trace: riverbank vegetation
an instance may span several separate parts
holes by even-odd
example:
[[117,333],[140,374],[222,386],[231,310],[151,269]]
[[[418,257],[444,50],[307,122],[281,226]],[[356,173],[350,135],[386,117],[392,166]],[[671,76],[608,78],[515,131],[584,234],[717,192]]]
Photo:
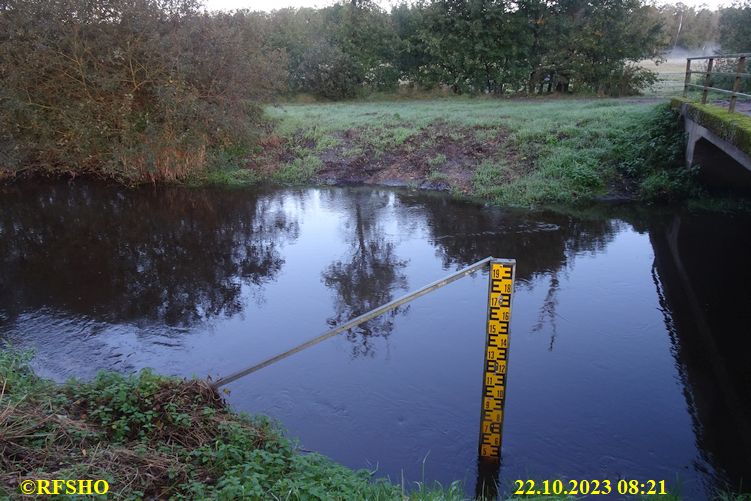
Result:
[[[24,480],[83,479],[106,480],[111,486],[106,499],[247,499],[373,501],[461,501],[467,499],[459,481],[445,487],[417,482],[396,484],[374,477],[375,472],[350,470],[320,455],[299,450],[284,434],[276,424],[265,418],[236,414],[229,409],[220,395],[204,380],[188,380],[158,376],[147,370],[131,376],[103,372],[90,382],[70,381],[62,386],[37,377],[28,365],[29,355],[12,350],[0,351],[0,498],[20,498],[19,483]],[[75,499],[62,494],[63,499]]]
[[[110,484],[106,499],[256,499],[370,501],[464,501],[469,499],[459,481],[445,487],[418,482],[396,484],[374,477],[375,472],[350,470],[320,455],[300,450],[270,419],[233,413],[216,391],[204,380],[161,377],[147,370],[130,376],[105,371],[89,382],[71,380],[62,385],[38,377],[29,366],[30,354],[3,347],[0,355],[0,498],[21,500],[19,485],[22,480],[86,479],[105,480]],[[523,496],[530,501],[571,499],[564,496]],[[723,493],[717,497],[730,501],[748,501],[746,496]],[[63,493],[61,499],[77,499]],[[680,496],[668,495],[669,499],[679,500]]]
[[[138,1],[118,0],[68,0],[60,2],[7,0],[0,2],[0,179],[11,179],[30,173],[97,176],[131,184],[195,179],[210,168],[240,154],[252,161],[267,123],[261,109],[268,100],[362,98],[375,93],[515,96],[548,93],[613,96],[634,94],[654,80],[654,73],[637,63],[645,58],[659,59],[661,51],[676,43],[666,31],[677,12],[648,5],[641,0],[606,2],[439,0],[395,5],[388,13],[372,0],[345,1],[320,9],[283,9],[270,13],[242,11],[208,13],[197,0]],[[728,44],[738,39],[743,28],[729,16],[719,16],[716,30]],[[299,181],[298,169],[310,173],[317,167],[300,160],[297,169],[284,169],[276,177],[282,181]],[[751,10],[745,3],[732,8],[738,16]],[[688,23],[683,34],[702,31]]]
[[144,1],[111,0],[105,1],[72,0],[60,2],[10,1],[0,2],[0,177],[17,175],[26,171],[73,175],[90,174],[130,183],[179,180],[203,168],[210,161],[213,149],[239,147],[249,142],[260,118],[260,108],[255,104],[277,91],[276,82],[283,77],[283,53],[264,48],[264,26],[257,17],[244,13],[207,15],[192,0]]
[[698,188],[693,181],[693,172],[683,167],[684,138],[678,117],[667,105],[656,105],[652,102],[613,100],[533,100],[453,99],[418,101],[291,105],[269,107],[266,112],[274,121],[252,161],[230,164],[210,174],[209,179],[221,184],[245,184],[266,180],[283,184],[386,184],[447,191],[496,204],[513,205],[568,204],[603,199],[674,200],[698,195]]
[[0,351],[0,496],[18,497],[19,482],[25,479],[105,479],[110,485],[109,499],[262,499],[379,500],[412,499],[416,500],[461,499],[463,495],[457,483],[445,490],[418,486],[414,493],[406,495],[402,488],[382,480],[373,480],[367,471],[354,472],[316,454],[306,454],[296,449],[275,424],[264,418],[253,418],[232,413],[217,392],[204,381],[164,378],[147,371],[129,377],[104,372],[91,382],[71,381],[61,386],[37,377],[27,364],[29,358],[14,351]]

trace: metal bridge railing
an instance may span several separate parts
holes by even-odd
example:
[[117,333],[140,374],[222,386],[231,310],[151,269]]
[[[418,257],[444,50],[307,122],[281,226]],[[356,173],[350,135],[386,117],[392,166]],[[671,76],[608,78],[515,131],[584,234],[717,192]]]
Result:
[[[709,91],[712,91],[730,95],[730,101],[728,107],[729,112],[735,112],[737,97],[742,96],[747,98],[751,98],[751,94],[741,92],[742,79],[751,78],[751,73],[746,73],[746,68],[747,58],[751,57],[751,53],[740,53],[736,54],[721,54],[710,56],[693,57],[687,58],[686,67],[683,96],[688,97],[689,88],[698,88],[702,90],[701,104],[706,104]],[[736,60],[735,65],[735,71],[714,71],[715,60]],[[714,86],[714,76],[719,76],[733,79],[732,91]],[[707,60],[706,68],[701,70],[695,71],[691,69],[692,62],[698,60]],[[695,84],[691,82],[693,74],[704,75],[703,84]]]

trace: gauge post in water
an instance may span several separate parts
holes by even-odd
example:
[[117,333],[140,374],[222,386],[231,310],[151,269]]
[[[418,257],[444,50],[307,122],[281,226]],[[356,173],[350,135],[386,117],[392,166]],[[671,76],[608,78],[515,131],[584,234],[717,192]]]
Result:
[[502,440],[502,427],[505,402],[509,339],[509,330],[515,266],[515,260],[505,259],[494,259],[490,261],[484,366],[479,454],[481,460],[499,460]]

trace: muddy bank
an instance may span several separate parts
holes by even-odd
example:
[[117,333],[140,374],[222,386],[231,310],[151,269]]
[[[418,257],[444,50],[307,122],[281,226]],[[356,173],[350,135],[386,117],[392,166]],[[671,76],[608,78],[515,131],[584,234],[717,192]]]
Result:
[[444,122],[437,122],[424,127],[412,129],[409,123],[402,127],[383,130],[370,127],[357,127],[335,132],[326,139],[329,146],[313,139],[300,130],[288,138],[271,133],[261,140],[262,154],[247,163],[246,167],[265,177],[273,174],[282,166],[311,155],[319,162],[311,178],[312,183],[334,185],[372,185],[403,186],[429,190],[446,191],[468,194],[473,192],[477,168],[485,162],[501,163],[510,166],[499,181],[510,182],[532,169],[531,158],[522,156],[506,128],[489,126],[456,127]]

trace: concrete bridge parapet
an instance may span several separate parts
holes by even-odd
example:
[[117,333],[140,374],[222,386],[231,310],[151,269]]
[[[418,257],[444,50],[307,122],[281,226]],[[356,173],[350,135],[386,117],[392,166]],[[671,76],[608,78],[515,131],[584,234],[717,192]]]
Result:
[[700,179],[710,185],[747,189],[751,187],[751,118],[744,115],[732,114],[720,108],[716,108],[710,105],[701,105],[681,100],[673,100],[673,107],[678,110],[683,118],[687,135],[686,156],[687,167],[700,166]]

